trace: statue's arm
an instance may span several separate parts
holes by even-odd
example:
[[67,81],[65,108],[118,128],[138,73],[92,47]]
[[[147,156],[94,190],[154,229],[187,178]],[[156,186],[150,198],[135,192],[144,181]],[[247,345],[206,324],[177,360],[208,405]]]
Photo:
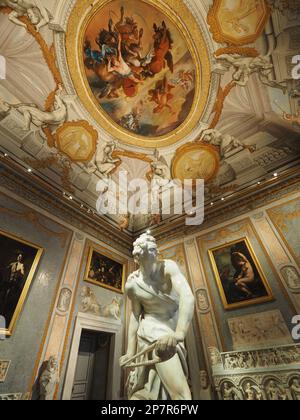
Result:
[[172,284],[175,290],[178,294],[180,298],[179,303],[179,313],[177,327],[175,333],[177,341],[183,341],[186,337],[188,330],[194,314],[195,299],[188,283],[185,277],[181,272],[177,264],[172,261],[166,261],[167,271],[171,278]]
[[139,326],[139,321],[142,310],[140,302],[139,302],[134,293],[133,288],[134,287],[130,286],[126,288],[126,291],[128,296],[131,301],[132,308],[132,312],[130,317],[128,333],[128,342],[127,353],[126,355],[131,357],[135,355],[137,350],[137,333]]

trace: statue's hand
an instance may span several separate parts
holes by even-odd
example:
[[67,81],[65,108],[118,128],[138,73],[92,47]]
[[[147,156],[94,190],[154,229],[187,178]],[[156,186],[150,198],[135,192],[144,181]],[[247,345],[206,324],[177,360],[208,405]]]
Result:
[[157,341],[155,351],[158,357],[159,357],[164,361],[166,361],[172,358],[176,353],[177,339],[175,335],[176,334],[172,335],[167,335],[162,337]]
[[130,354],[125,354],[127,355],[122,355],[124,356],[120,357],[119,362],[121,367],[123,367],[128,361],[129,360],[134,356]]

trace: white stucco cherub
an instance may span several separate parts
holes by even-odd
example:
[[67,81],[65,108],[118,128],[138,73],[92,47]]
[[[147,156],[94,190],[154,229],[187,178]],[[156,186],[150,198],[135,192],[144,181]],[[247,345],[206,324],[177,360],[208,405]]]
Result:
[[251,75],[256,73],[263,84],[270,87],[275,88],[281,89],[285,93],[287,89],[286,84],[278,82],[273,78],[273,73],[274,67],[267,56],[248,57],[244,57],[237,54],[223,54],[216,57],[219,62],[224,63],[234,68],[233,76],[232,77],[235,84],[243,87],[247,86]]
[[10,21],[18,26],[25,27],[26,29],[26,24],[18,18],[26,16],[35,27],[38,32],[43,27],[49,24],[51,17],[50,12],[41,4],[40,0],[0,0],[0,7],[8,7],[12,9],[12,10],[8,17]]
[[35,104],[12,104],[4,103],[10,109],[14,108],[23,115],[24,119],[24,131],[30,131],[32,124],[40,128],[40,130],[50,125],[61,125],[66,121],[67,117],[67,107],[62,96],[62,88],[61,85],[56,93],[55,99],[52,111],[43,111],[38,108]]
[[118,145],[117,141],[112,140],[108,142],[99,143],[97,151],[95,158],[95,162],[94,164],[99,171],[102,177],[107,178],[115,170],[117,166],[120,162],[120,159],[113,157],[113,153],[116,149]]
[[202,142],[218,147],[219,149],[221,158],[224,159],[228,153],[240,148],[244,149],[248,148],[251,152],[255,152],[255,146],[249,146],[244,144],[239,140],[233,136],[229,134],[224,134],[216,129],[207,129],[202,132],[201,139]]

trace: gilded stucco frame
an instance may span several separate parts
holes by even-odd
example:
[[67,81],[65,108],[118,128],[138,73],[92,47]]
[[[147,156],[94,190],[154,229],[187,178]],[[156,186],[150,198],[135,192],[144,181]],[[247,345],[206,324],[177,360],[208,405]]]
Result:
[[[124,294],[124,288],[125,284],[126,274],[127,261],[115,254],[110,252],[106,249],[98,246],[94,244],[89,244],[88,255],[85,271],[84,277],[84,281],[97,286],[102,287],[120,294]],[[97,281],[90,278],[89,275],[90,268],[93,255],[94,251],[102,256],[106,257],[121,265],[122,265],[122,286],[121,290],[106,284]]]
[[[253,248],[248,237],[242,237],[240,239],[225,243],[209,250],[208,251],[209,256],[212,267],[216,281],[221,299],[225,310],[232,310],[255,305],[273,301],[275,300],[273,293],[265,275],[262,268],[261,264],[256,256]],[[226,297],[218,269],[214,256],[214,252],[224,248],[226,248],[231,246],[244,241],[259,274],[262,282],[266,290],[268,295],[266,296],[237,303],[229,304]]]
[[0,334],[4,335],[8,337],[11,337],[15,329],[16,325],[21,313],[23,308],[31,285],[39,263],[43,253],[44,249],[32,243],[18,237],[12,234],[0,230],[0,235],[1,235],[18,242],[37,250],[37,253],[35,257],[27,277],[21,294],[19,299],[11,321],[8,327],[4,329],[0,329]]
[[115,123],[99,105],[90,87],[85,74],[84,62],[82,53],[86,29],[92,17],[112,0],[99,0],[91,5],[90,0],[81,0],[75,4],[69,19],[66,37],[66,52],[69,70],[75,89],[82,103],[96,121],[112,136],[130,145],[149,148],[169,146],[181,140],[191,132],[199,122],[205,109],[210,92],[211,72],[210,56],[205,42],[195,18],[182,0],[139,0],[152,6],[168,17],[183,35],[193,59],[196,70],[196,81],[195,96],[192,108],[184,123],[174,131],[163,136],[155,137],[146,137],[134,134]]

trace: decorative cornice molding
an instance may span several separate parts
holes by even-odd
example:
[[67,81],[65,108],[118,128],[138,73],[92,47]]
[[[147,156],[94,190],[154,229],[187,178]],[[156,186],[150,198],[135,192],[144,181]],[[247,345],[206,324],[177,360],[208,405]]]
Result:
[[[238,194],[230,199],[213,208],[208,207],[205,212],[205,222],[200,226],[188,226],[184,223],[186,215],[164,226],[152,229],[152,233],[160,244],[167,243],[174,240],[194,235],[213,226],[230,220],[243,215],[254,210],[258,209],[292,194],[300,191],[300,171],[299,170],[289,172],[289,173],[275,184],[271,182],[264,188],[257,188],[251,192],[249,191],[243,194]],[[142,232],[136,232],[135,235],[137,236]]]
[[132,238],[128,233],[122,232],[103,218],[91,216],[80,211],[80,209],[75,208],[61,196],[61,194],[53,188],[41,180],[35,179],[25,174],[20,174],[20,169],[14,162],[0,162],[0,185],[7,190],[28,201],[77,229],[83,232],[129,256],[131,251],[132,243]]

